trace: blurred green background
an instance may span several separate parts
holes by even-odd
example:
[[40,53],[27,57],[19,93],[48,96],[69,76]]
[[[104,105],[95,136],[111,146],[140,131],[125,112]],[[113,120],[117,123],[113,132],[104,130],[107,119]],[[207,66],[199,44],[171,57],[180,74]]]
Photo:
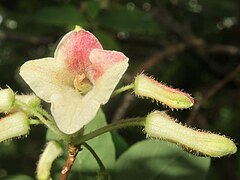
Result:
[[[90,31],[99,39],[105,49],[118,50],[123,52],[130,58],[130,66],[119,85],[125,85],[132,81],[135,75],[142,72],[152,75],[157,79],[179,89],[183,89],[195,97],[196,107],[189,110],[169,112],[181,121],[190,125],[227,135],[233,138],[236,143],[240,142],[240,102],[240,22],[240,1],[236,0],[152,0],[137,0],[133,1],[119,0],[91,0],[85,1],[71,0],[0,0],[0,87],[5,88],[7,84],[15,91],[21,93],[32,92],[18,75],[19,68],[25,61],[49,56],[53,56],[54,50],[60,38],[77,24]],[[16,141],[0,144],[0,178],[10,174],[26,174],[34,176],[37,159],[44,145],[46,128],[33,127],[27,139],[20,139]],[[115,121],[127,117],[145,116],[154,109],[168,109],[163,106],[154,104],[147,100],[134,98],[131,93],[126,93],[113,99],[102,108],[106,114],[108,122]],[[232,156],[213,160],[207,178],[212,180],[223,179],[240,179],[240,152]],[[119,132],[129,145],[145,138],[139,129],[132,129]]]

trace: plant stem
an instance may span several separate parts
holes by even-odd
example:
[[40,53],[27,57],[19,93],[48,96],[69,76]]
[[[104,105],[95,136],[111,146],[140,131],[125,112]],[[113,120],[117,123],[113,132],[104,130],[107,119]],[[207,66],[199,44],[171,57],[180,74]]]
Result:
[[110,124],[98,129],[87,134],[82,136],[82,137],[74,142],[76,144],[81,144],[91,139],[107,132],[122,128],[124,128],[132,126],[144,126],[145,124],[145,118],[130,118],[132,119],[123,120]]
[[35,109],[37,110],[37,111],[43,115],[48,119],[51,121],[53,121],[54,120],[52,116],[46,111],[40,107],[39,107]]
[[60,180],[67,180],[67,178],[70,172],[72,166],[80,149],[80,145],[73,145],[69,144],[68,147],[68,158],[66,162],[66,164],[61,172],[61,175]]
[[31,119],[29,120],[30,122],[29,121],[30,125],[35,125],[42,124],[42,122],[38,120],[34,119]]
[[134,83],[131,83],[131,84],[124,86],[114,91],[111,97],[113,97],[123,92],[134,88]]
[[[53,121],[52,118],[49,120],[45,119],[41,113],[39,112],[34,108],[20,101],[15,100],[17,101],[15,102],[16,106],[19,106],[19,108],[23,109],[25,112],[31,115],[36,117],[44,124],[56,134],[60,136],[63,140],[69,141],[69,137],[65,134],[60,131],[56,126]],[[49,114],[48,116],[50,116]]]
[[105,172],[106,168],[105,170],[105,167],[103,163],[97,154],[91,146],[86,143],[82,143],[83,146],[87,148],[86,149],[90,150],[89,151],[93,156],[97,162],[99,166],[101,172]]

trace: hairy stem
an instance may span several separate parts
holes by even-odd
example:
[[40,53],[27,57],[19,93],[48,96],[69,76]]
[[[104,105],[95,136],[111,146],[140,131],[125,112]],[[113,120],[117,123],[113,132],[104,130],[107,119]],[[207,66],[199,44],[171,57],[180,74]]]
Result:
[[113,92],[112,97],[113,97],[123,92],[134,88],[134,83],[127,85],[122,87],[118,89]]
[[105,126],[89,133],[85,135],[84,135],[79,139],[74,142],[76,144],[81,144],[91,139],[107,132],[122,128],[124,128],[134,126],[144,126],[145,124],[145,118],[132,118],[130,119],[124,120],[113,123]]
[[42,122],[38,120],[34,119],[30,119],[29,121],[30,125],[35,125],[42,124]]
[[44,115],[40,114],[44,111],[40,112],[39,112],[34,108],[22,102],[18,101],[15,102],[16,106],[17,106],[27,113],[31,115],[36,117],[37,118],[50,129],[56,134],[60,136],[63,140],[69,141],[69,137],[65,134],[60,131],[56,126],[54,123],[53,118],[49,119],[49,120],[44,118],[46,117],[47,119],[47,116],[50,117],[50,115],[45,116],[47,112],[45,110],[44,114],[45,113]]

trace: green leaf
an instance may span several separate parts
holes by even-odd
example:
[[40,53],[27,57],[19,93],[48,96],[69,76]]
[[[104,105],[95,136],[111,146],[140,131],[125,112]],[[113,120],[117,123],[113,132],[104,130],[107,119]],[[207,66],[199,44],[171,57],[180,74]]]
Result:
[[85,5],[86,7],[86,12],[89,17],[94,19],[95,18],[96,18],[99,13],[100,9],[100,2],[95,0],[90,0],[92,1],[87,1]]
[[39,23],[43,23],[43,24],[59,26],[70,27],[77,25],[84,27],[86,26],[86,22],[80,11],[74,7],[69,5],[65,6],[51,7],[46,7],[38,11],[35,16],[34,20]]
[[174,180],[174,179],[178,180],[182,179],[187,180],[192,180],[194,176],[194,180],[200,180],[205,179],[206,174],[208,171],[210,163],[210,159],[203,157],[198,157],[190,154],[184,151],[180,148],[172,144],[165,142],[154,140],[145,140],[134,145],[120,157],[117,161],[115,177],[116,180],[125,179],[137,180],[141,179],[148,180]]
[[56,140],[56,141],[60,141],[61,139],[61,137],[60,137],[54,133],[54,132],[49,129],[47,129],[46,138],[47,141]]
[[101,43],[103,45],[104,49],[111,50],[120,50],[120,48],[114,38],[110,35],[103,31],[99,30],[94,30],[93,33],[98,39]]
[[[98,170],[99,172],[99,167],[96,161],[88,150],[83,147],[83,150],[79,153],[77,157],[70,173],[70,178],[68,179],[79,179],[86,180],[91,179],[95,180],[97,175]],[[87,142],[96,152],[97,154],[103,162],[107,170],[111,170],[114,168],[115,162],[115,148],[113,143],[112,138],[110,133],[106,133],[102,135],[88,141]],[[101,109],[99,110],[96,116],[93,121],[90,122],[85,128],[85,133],[87,133],[104,126],[107,124],[105,116]],[[66,161],[67,157],[67,153],[65,151],[64,157],[56,161],[57,170],[55,166],[55,171],[60,172],[64,165]],[[59,179],[60,175],[58,172],[54,179]]]
[[29,176],[25,175],[13,175],[11,176],[10,176],[3,178],[0,179],[4,180],[33,180],[33,178]]
[[112,133],[112,138],[115,145],[116,153],[116,157],[118,158],[121,154],[127,150],[129,146],[125,140],[119,133],[115,132]]
[[122,31],[128,33],[132,33],[141,34],[148,35],[146,34],[153,35],[160,34],[160,28],[158,24],[154,21],[150,15],[146,13],[135,8],[134,10],[130,10],[123,6],[118,5],[116,6],[117,5],[110,7],[108,11],[103,12],[103,14],[99,17],[100,25],[115,31]]

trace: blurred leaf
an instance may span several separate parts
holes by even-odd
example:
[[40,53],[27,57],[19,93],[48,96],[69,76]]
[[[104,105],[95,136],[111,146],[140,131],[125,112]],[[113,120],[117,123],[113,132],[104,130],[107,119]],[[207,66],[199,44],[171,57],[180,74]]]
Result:
[[194,180],[200,180],[204,179],[208,171],[210,163],[210,159],[201,157],[193,156],[174,145],[170,145],[169,143],[160,141],[152,140],[147,140],[138,143],[134,145],[120,157],[117,161],[116,170],[116,174],[115,179],[126,179],[137,180],[142,179],[147,180],[151,179],[158,180],[169,180],[174,179],[181,180],[179,179],[188,180],[192,180],[194,176]]
[[52,131],[49,129],[47,129],[46,138],[47,141],[55,140],[58,141],[62,139]]
[[12,175],[14,176],[10,176],[3,178],[0,179],[4,180],[33,180],[33,178],[29,176],[25,175]]
[[99,1],[93,0],[89,0],[91,1],[87,1],[85,5],[86,7],[85,6],[86,10],[85,8],[87,15],[91,18],[95,18],[99,13],[100,8],[100,4]]
[[115,145],[116,153],[116,158],[118,158],[123,152],[127,150],[129,146],[125,140],[119,133],[115,132],[113,133],[112,134],[112,138]]
[[[99,171],[99,167],[96,161],[88,150],[83,147],[83,150],[79,153],[73,166],[70,175],[70,179],[84,179],[82,180],[91,179],[96,179],[97,173]],[[115,148],[110,133],[106,133],[93,139],[88,141],[87,143],[95,150],[97,154],[103,162],[107,170],[112,170],[115,164]],[[96,116],[93,121],[90,122],[85,128],[85,133],[90,132],[101,127],[106,125],[106,121],[105,116],[102,111],[103,110],[99,110]],[[60,172],[61,169],[64,165],[66,161],[67,157],[66,151],[65,154],[63,158],[59,159],[56,163],[58,168],[57,172]],[[57,179],[59,179],[60,174],[59,174],[54,177]]]
[[148,35],[146,34],[153,35],[160,34],[160,28],[158,24],[154,21],[150,15],[144,12],[137,9],[130,10],[123,6],[117,5],[110,7],[108,11],[104,12],[99,18],[101,26],[105,27],[118,32],[118,31],[122,31],[128,33],[132,33],[141,34]]
[[79,25],[86,28],[87,24],[84,18],[80,12],[79,10],[72,6],[68,5],[67,6],[65,5],[66,6],[50,7],[46,7],[42,9],[41,9],[36,13],[35,18],[34,18],[36,22],[51,25],[68,27],[72,27],[76,25]]
[[103,45],[104,49],[113,50],[120,50],[120,48],[114,38],[106,33],[106,32],[99,30],[94,30],[93,33],[98,39],[101,43]]

